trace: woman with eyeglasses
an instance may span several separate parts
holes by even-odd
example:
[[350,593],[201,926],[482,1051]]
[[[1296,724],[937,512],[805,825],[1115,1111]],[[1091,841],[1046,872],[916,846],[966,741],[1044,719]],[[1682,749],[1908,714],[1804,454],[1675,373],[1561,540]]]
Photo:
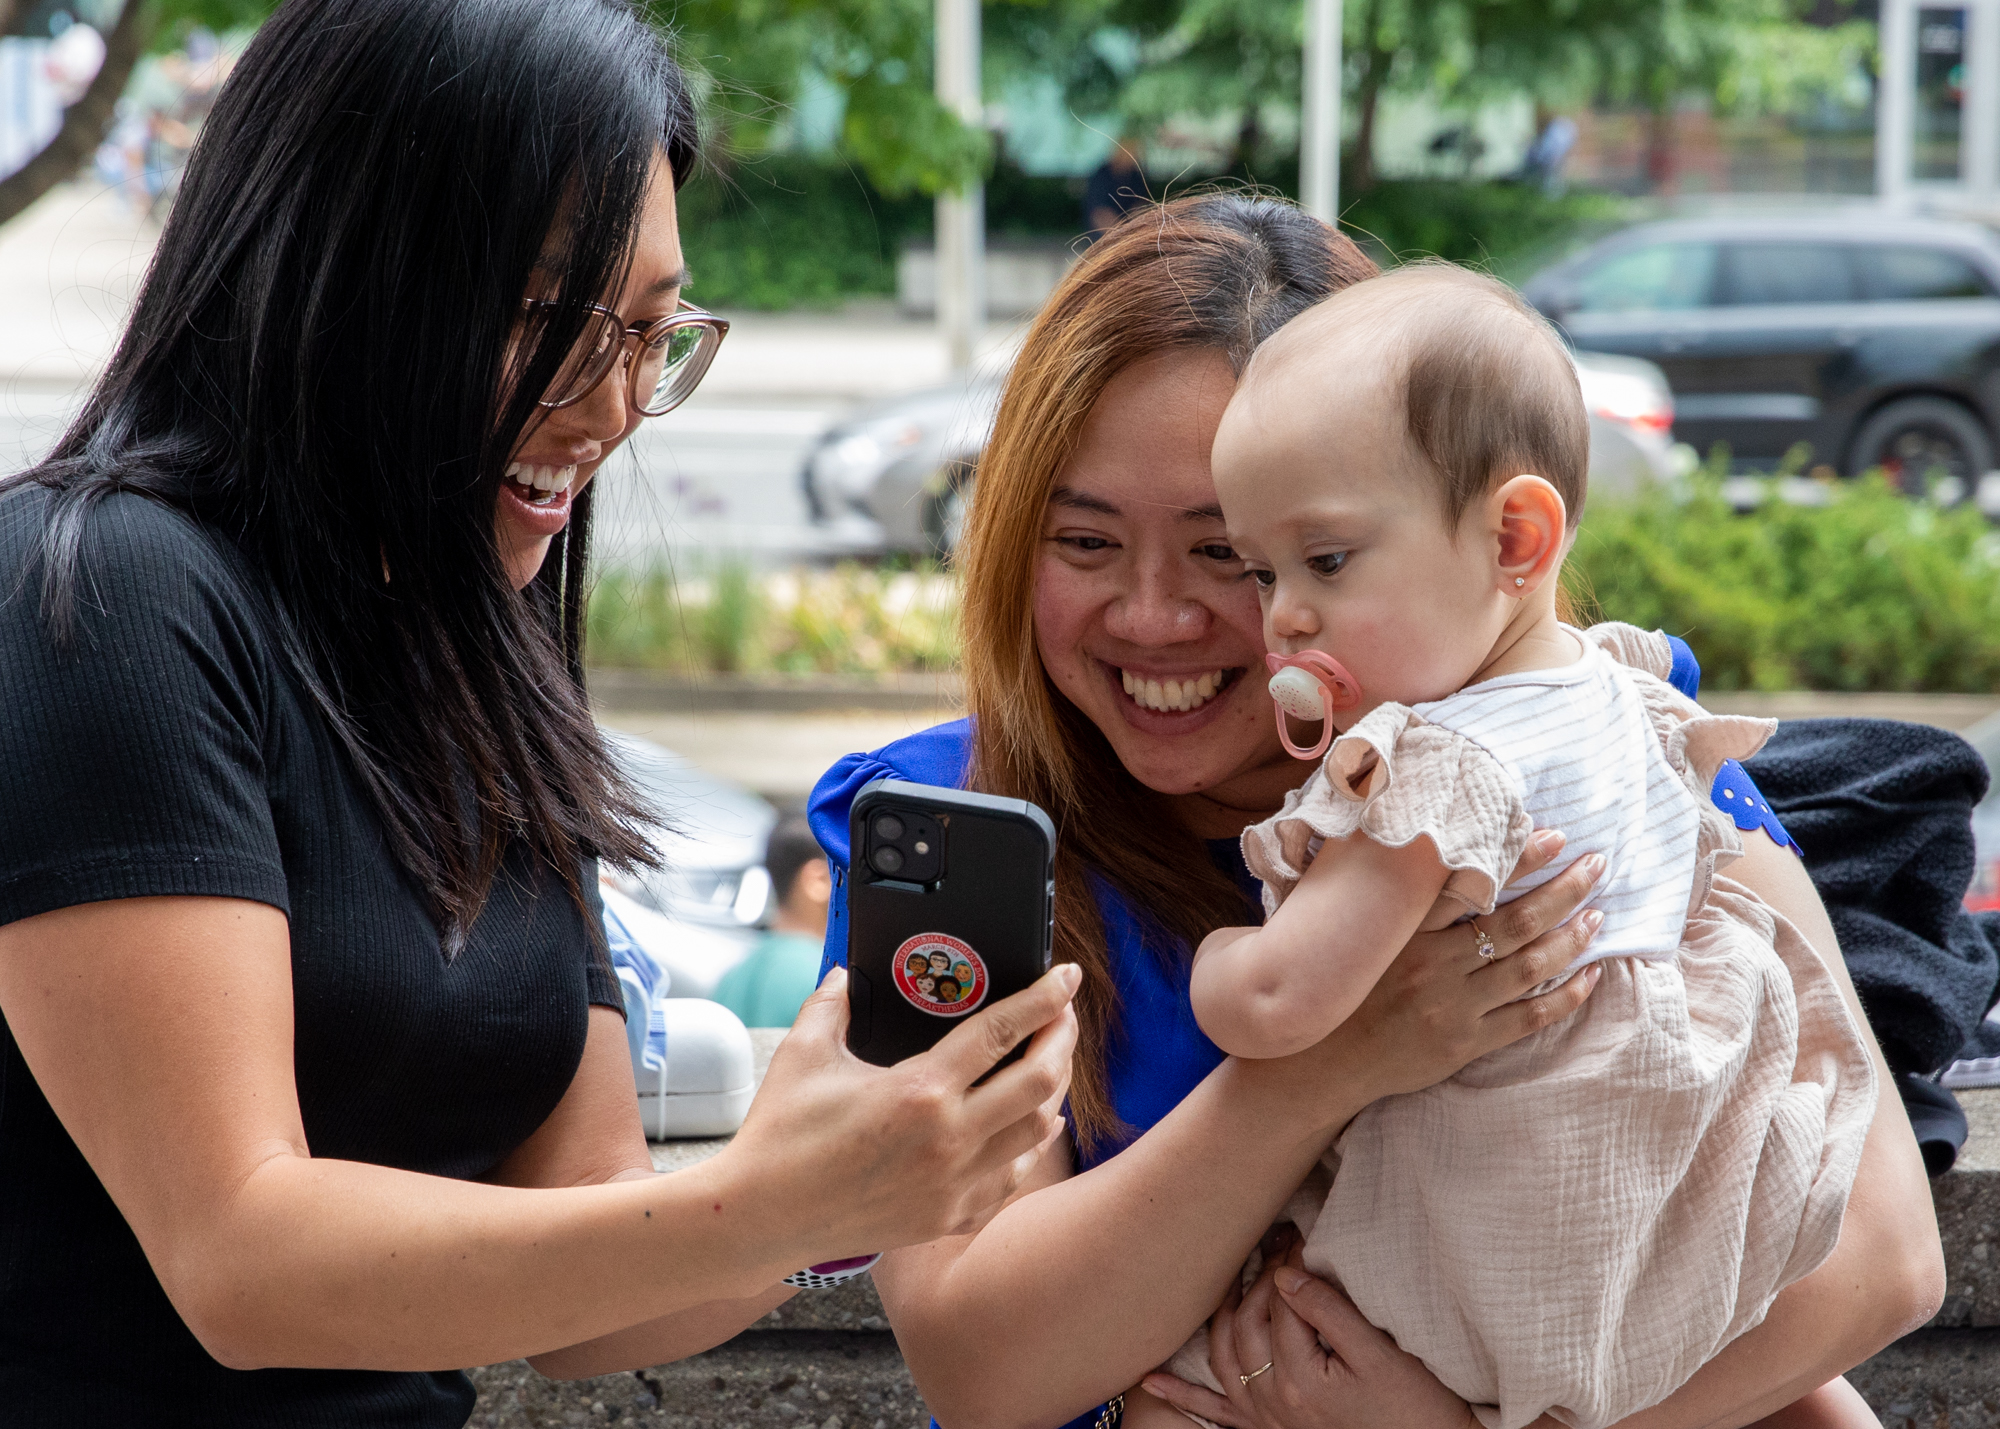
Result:
[[[655,1176],[639,1125],[616,982],[602,945],[595,867],[651,861],[637,797],[607,757],[582,692],[580,634],[593,477],[638,423],[688,396],[727,329],[686,303],[674,194],[697,160],[689,90],[658,38],[623,0],[291,0],[249,46],[206,126],[118,352],[50,459],[0,487],[0,1420],[31,1425],[463,1425],[474,1398],[460,1367],[528,1356],[552,1375],[579,1375],[670,1360],[723,1340],[787,1296],[789,1273],[982,1226],[1058,1134],[1074,1028],[1070,969],[966,1020],[933,1053],[882,1071],[845,1052],[840,978],[809,1003],[739,1137],[701,1168]],[[1026,1037],[1027,1057],[974,1088],[1002,1051]]]

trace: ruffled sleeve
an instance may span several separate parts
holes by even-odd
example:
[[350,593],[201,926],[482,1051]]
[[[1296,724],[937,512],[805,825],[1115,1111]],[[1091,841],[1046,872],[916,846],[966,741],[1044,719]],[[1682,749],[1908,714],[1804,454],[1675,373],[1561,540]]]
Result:
[[1534,830],[1515,780],[1487,750],[1453,731],[1426,722],[1405,705],[1383,704],[1335,741],[1320,769],[1289,795],[1277,815],[1245,831],[1243,845],[1247,865],[1264,883],[1264,904],[1269,915],[1296,885],[1321,842],[1359,832],[1385,847],[1403,847],[1420,837],[1430,837],[1449,875],[1442,891],[1477,913],[1489,912]]
[[926,729],[874,751],[847,755],[836,761],[818,781],[808,801],[808,820],[816,841],[827,856],[836,886],[830,906],[820,977],[835,966],[844,965],[847,945],[847,903],[844,886],[850,859],[849,814],[854,798],[871,782],[885,777],[949,788],[962,787],[969,759],[972,727],[970,719],[961,719]]
[[1637,679],[1651,724],[1662,740],[1669,764],[1688,786],[1700,815],[1696,846],[1696,871],[1689,903],[1690,916],[1708,900],[1717,868],[1743,855],[1743,845],[1737,822],[1721,804],[1721,792],[1728,781],[1721,778],[1724,768],[1758,752],[1777,728],[1776,720],[1711,714],[1660,681]]
[[1725,768],[1758,752],[1776,729],[1775,720],[1709,713],[1668,681],[1675,659],[1663,635],[1609,623],[1578,632],[1629,667],[1649,724],[1663,744],[1668,763],[1689,789],[1699,811],[1695,877],[1689,904],[1690,915],[1708,899],[1717,867],[1741,856],[1743,849],[1738,820],[1731,818],[1736,797],[1723,798],[1731,782],[1723,776]]
[[[1700,669],[1691,649],[1678,638],[1616,622],[1605,622],[1574,632],[1622,664],[1663,681],[1691,703],[1699,696]],[[1776,844],[1803,854],[1739,761],[1744,754],[1721,759],[1705,790],[1696,790],[1698,796],[1731,816],[1738,830],[1748,832],[1761,827]]]
[[[1663,632],[1645,630],[1620,622],[1602,622],[1586,628],[1571,628],[1574,633],[1587,643],[1600,649],[1618,663],[1647,674],[1660,681],[1677,686],[1676,674],[1686,677],[1679,669],[1680,659],[1674,643]],[[1699,674],[1697,666],[1693,678],[1698,682]]]

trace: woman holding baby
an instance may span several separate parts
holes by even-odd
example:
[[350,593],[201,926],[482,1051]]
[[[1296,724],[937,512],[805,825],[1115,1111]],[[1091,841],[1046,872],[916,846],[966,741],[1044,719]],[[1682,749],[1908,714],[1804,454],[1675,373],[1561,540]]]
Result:
[[[1601,907],[1566,922],[1607,871],[1594,853],[1563,864],[1563,827],[1519,828],[1490,880],[1533,889],[1470,926],[1450,926],[1469,904],[1386,842],[1360,869],[1306,869],[1307,881],[1349,880],[1318,921],[1358,950],[1346,976],[1304,955],[1305,982],[1246,965],[1234,970],[1243,1007],[1313,1005],[1317,1019],[1290,1029],[1244,1021],[1245,1058],[1228,1058],[1207,1035],[1227,997],[1191,1002],[1190,952],[1215,933],[1203,975],[1228,971],[1229,934],[1262,918],[1238,840],[1282,807],[1317,766],[1284,752],[1265,690],[1268,610],[1229,533],[1209,459],[1251,355],[1289,320],[1374,272],[1352,245],[1282,203],[1217,194],[1174,202],[1115,229],[1072,271],[1028,335],[985,458],[965,553],[967,698],[974,717],[838,763],[814,794],[814,830],[837,866],[845,864],[847,802],[870,779],[889,775],[1037,800],[1060,828],[1056,955],[1084,968],[1070,1106],[1074,1137],[1051,1152],[1023,1192],[982,1231],[888,1254],[874,1276],[917,1382],[946,1429],[1156,1416],[1170,1404],[1225,1425],[1465,1425],[1469,1405],[1286,1251],[1238,1296],[1238,1272],[1333,1140],[1372,1102],[1440,1084],[1477,1059],[1574,1017],[1601,983],[1600,965],[1545,990],[1606,925]],[[1817,1254],[1743,1313],[1685,1384],[1626,1422],[1663,1426],[1747,1423],[1784,1410],[1800,1423],[1867,1422],[1839,1374],[1930,1315],[1942,1291],[1941,1264],[1918,1150],[1871,1042],[1811,883],[1792,853],[1751,832],[1724,875],[1803,936],[1811,1018],[1846,1029],[1852,1054],[1827,1081],[1827,1101],[1862,1113],[1827,1135],[1820,1205],[1852,1189]],[[1406,641],[1408,702],[1437,697],[1507,670],[1506,652],[1551,666],[1580,655],[1552,619],[1513,639],[1512,615],[1490,601],[1494,622],[1448,673],[1424,668],[1426,626]],[[1533,490],[1510,528],[1505,586],[1550,600],[1568,513]],[[1451,541],[1428,538],[1427,563],[1404,571],[1402,600],[1421,617],[1450,580]],[[1152,1373],[1211,1315],[1209,1390]],[[1658,637],[1640,641],[1647,691],[1666,710],[1674,652]],[[1547,1255],[1569,1259],[1563,1196],[1547,1191]],[[1360,674],[1363,687],[1397,680],[1398,649],[1384,648]],[[1314,394],[1294,387],[1262,420],[1313,411]],[[1359,388],[1379,374],[1356,349],[1335,363]],[[1293,609],[1284,650],[1320,646]],[[1306,482],[1321,454],[1309,443],[1290,453],[1299,481]],[[1454,1183],[1476,1227],[1482,1186]],[[1372,906],[1393,886],[1406,910],[1385,918]],[[844,955],[845,925],[829,927],[829,960]],[[1639,1353],[1613,1336],[1590,1353]]]

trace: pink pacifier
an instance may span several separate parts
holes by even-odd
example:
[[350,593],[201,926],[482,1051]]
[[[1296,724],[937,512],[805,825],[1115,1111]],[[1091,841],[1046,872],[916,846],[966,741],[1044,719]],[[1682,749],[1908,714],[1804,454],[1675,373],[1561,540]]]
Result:
[[[1318,759],[1326,753],[1336,733],[1330,714],[1357,706],[1361,699],[1359,682],[1336,660],[1322,652],[1309,650],[1290,657],[1268,652],[1265,659],[1272,676],[1268,687],[1274,703],[1278,730],[1284,749],[1296,759]],[[1304,721],[1318,721],[1322,728],[1318,743],[1309,750],[1293,742],[1287,726],[1287,716]]]

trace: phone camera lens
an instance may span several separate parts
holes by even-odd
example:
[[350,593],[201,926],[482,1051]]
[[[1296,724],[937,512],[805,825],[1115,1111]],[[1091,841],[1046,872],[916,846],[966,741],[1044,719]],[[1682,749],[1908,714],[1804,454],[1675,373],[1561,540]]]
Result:
[[876,818],[873,827],[877,838],[886,841],[895,841],[903,836],[905,828],[902,820],[891,814],[885,814]]
[[[893,875],[901,871],[904,861],[902,853],[892,846],[883,845],[874,849],[870,857],[871,864],[877,872],[886,875]],[[899,821],[885,819],[881,822],[894,822],[900,833],[901,826]]]

